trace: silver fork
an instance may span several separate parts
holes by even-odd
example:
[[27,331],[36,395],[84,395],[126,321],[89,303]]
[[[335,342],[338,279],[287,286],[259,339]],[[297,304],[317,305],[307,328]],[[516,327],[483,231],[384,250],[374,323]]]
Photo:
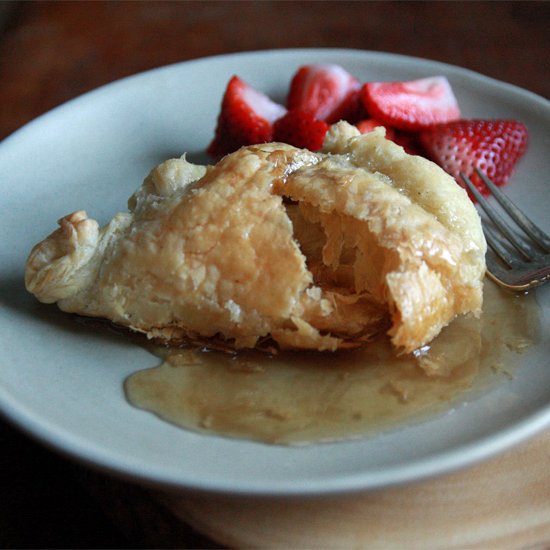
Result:
[[460,172],[460,176],[477,200],[479,205],[490,220],[483,223],[483,229],[488,244],[496,254],[487,256],[488,276],[501,286],[516,291],[523,291],[550,282],[550,237],[534,224],[488,177],[477,168],[474,169],[502,208],[524,233],[520,235],[517,230],[512,229],[499,212],[485,199],[472,182],[465,174]]

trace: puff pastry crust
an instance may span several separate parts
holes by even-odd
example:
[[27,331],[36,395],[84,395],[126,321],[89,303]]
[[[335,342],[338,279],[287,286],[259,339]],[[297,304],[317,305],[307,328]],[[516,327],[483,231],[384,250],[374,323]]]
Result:
[[233,348],[251,348],[271,341],[283,348],[330,350],[359,345],[381,331],[387,331],[394,345],[407,353],[430,342],[456,315],[481,312],[486,246],[477,212],[464,191],[441,168],[423,158],[406,154],[402,148],[385,138],[382,128],[363,135],[344,121],[331,127],[320,154],[278,143],[245,147],[209,167],[193,165],[182,158],[169,160],[155,168],[128,202],[129,212],[118,214],[102,228],[82,210],[61,218],[58,229],[34,247],[26,263],[26,286],[41,302],[56,303],[64,311],[102,318],[168,342],[211,339]]

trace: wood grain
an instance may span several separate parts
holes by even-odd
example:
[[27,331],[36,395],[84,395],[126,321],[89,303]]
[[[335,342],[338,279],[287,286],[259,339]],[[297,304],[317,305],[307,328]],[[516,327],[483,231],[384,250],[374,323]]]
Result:
[[[548,66],[550,2],[294,2],[252,1],[178,2],[2,2],[0,15],[0,140],[51,108],[103,84],[154,67],[205,56],[249,50],[304,47],[336,47],[383,51],[428,58],[459,65],[550,97]],[[0,419],[0,440],[4,454],[0,479],[0,547],[206,547],[220,544],[282,546],[298,545],[343,546],[342,540],[356,546],[423,546],[489,541],[499,547],[541,546],[549,540],[548,528],[550,487],[546,475],[550,451],[549,433],[478,468],[412,487],[350,498],[288,502],[211,500],[204,495],[169,503],[169,513],[186,519],[218,540],[210,543],[176,530],[179,538],[170,540],[169,534],[151,531],[145,537],[146,517],[140,529],[123,526],[122,518],[111,516],[114,487],[135,515],[143,504],[134,488],[99,474],[100,488],[91,500],[81,469],[17,432]],[[441,539],[445,525],[452,526],[450,538]]]
[[177,517],[224,545],[236,548],[418,548],[425,549],[450,548],[550,548],[550,433],[546,433],[498,457],[465,470],[408,486],[350,495],[302,499],[288,499],[195,495],[184,497],[158,497]]
[[550,2],[271,2],[27,2],[15,3],[5,26],[0,46],[0,104],[4,106],[0,120],[0,139],[40,114],[91,89],[119,78],[162,65],[210,55],[249,50],[296,47],[337,47],[384,51],[427,58],[459,65],[526,88],[550,98],[547,57],[550,44],[548,25],[550,18]]

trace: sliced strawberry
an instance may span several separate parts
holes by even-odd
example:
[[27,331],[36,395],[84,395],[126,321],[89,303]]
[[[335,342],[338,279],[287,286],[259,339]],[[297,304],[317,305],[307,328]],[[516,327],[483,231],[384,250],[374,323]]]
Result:
[[487,193],[486,189],[475,172],[473,167],[478,167],[482,171],[497,185],[502,185],[507,182],[511,175],[517,162],[526,151],[528,142],[528,131],[524,124],[515,120],[461,120],[448,123],[435,125],[423,131],[419,135],[420,141],[429,157],[460,182],[459,175],[461,171],[469,177],[483,193]]
[[366,115],[362,102],[361,95],[361,87],[357,80],[357,88],[350,90],[346,97],[339,107],[332,114],[325,118],[325,120],[328,124],[332,124],[342,120],[352,123],[357,121]]
[[392,128],[373,118],[365,119],[360,121],[355,124],[356,126],[362,134],[369,133],[377,127],[384,127],[386,130],[386,138],[393,141],[395,136],[395,132]]
[[386,138],[401,146],[408,154],[415,155],[422,155],[423,151],[418,139],[418,133],[414,132],[406,132],[398,130],[386,125],[375,119],[363,119],[355,124],[361,133],[367,133],[371,131],[375,128],[381,126],[386,129]]
[[289,110],[287,114],[274,123],[274,140],[292,145],[296,147],[308,149],[312,151],[317,151],[322,147],[324,138],[328,130],[328,124],[313,117],[310,113],[298,110]]
[[362,98],[365,108],[371,117],[378,119],[382,122],[399,129],[408,131],[421,129],[433,124],[456,120],[460,118],[459,106],[449,83],[445,77],[437,76],[412,81],[400,82],[370,82],[363,85],[362,92]]
[[360,84],[355,78],[339,65],[329,64],[303,65],[294,75],[291,82],[287,103],[288,110],[299,110],[307,112],[317,119],[322,120],[330,124],[339,120],[353,120],[357,115],[360,105]]
[[237,76],[233,76],[228,83],[223,99],[214,138],[207,150],[212,157],[219,157],[232,152],[243,146],[271,141],[273,136],[273,122],[286,113],[285,107],[274,102],[268,97],[255,89]]
[[414,132],[408,132],[397,130],[395,130],[394,133],[393,141],[404,148],[407,153],[413,155],[421,155],[425,156],[422,146],[420,142],[418,133]]

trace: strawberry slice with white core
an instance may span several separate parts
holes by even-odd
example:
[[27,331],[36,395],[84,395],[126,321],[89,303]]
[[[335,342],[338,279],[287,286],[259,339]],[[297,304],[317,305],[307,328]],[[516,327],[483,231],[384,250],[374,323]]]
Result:
[[360,85],[359,81],[339,65],[331,64],[315,64],[300,67],[292,79],[287,100],[287,107],[289,111],[294,110],[307,112],[317,119],[330,123],[336,122],[341,119],[349,119],[355,112],[359,103],[359,95]]
[[271,124],[276,120],[285,115],[287,111],[285,107],[272,101],[269,97],[247,84],[241,81],[243,85],[241,88],[241,98],[256,115],[266,120]]
[[398,129],[410,131],[424,128],[434,124],[452,121],[460,119],[460,111],[457,100],[447,79],[443,75],[410,81],[400,82],[370,82],[363,85],[362,92],[363,104],[370,116]]
[[219,157],[232,152],[245,145],[249,145],[271,141],[273,136],[273,122],[284,115],[286,111],[285,107],[272,101],[269,97],[255,89],[237,76],[233,76],[228,83],[222,102],[214,138],[208,148],[208,153],[214,157]]

